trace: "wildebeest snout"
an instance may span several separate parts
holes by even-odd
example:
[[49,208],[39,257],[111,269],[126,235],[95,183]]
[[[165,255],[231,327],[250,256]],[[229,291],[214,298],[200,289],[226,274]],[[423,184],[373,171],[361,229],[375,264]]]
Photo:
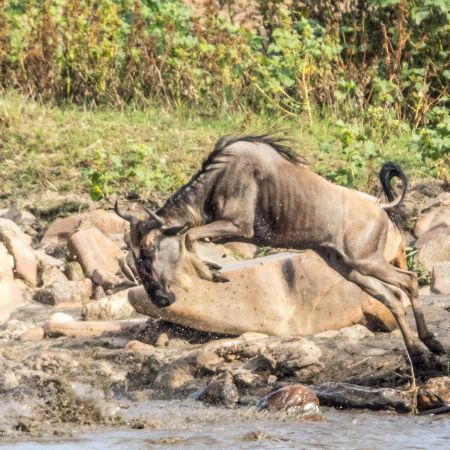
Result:
[[160,308],[167,307],[174,303],[176,299],[174,294],[165,290],[161,284],[149,280],[145,280],[143,283],[146,291],[150,299],[156,306]]

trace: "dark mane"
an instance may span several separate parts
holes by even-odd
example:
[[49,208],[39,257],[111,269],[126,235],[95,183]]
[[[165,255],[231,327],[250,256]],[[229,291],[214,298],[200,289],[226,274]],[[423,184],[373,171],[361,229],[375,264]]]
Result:
[[166,202],[162,209],[170,206],[174,206],[180,202],[189,202],[195,195],[195,193],[205,180],[205,176],[209,173],[217,170],[217,163],[225,162],[219,158],[223,151],[229,146],[238,142],[246,142],[266,144],[272,148],[283,157],[287,160],[293,163],[307,164],[307,160],[296,154],[289,145],[292,141],[289,139],[270,132],[256,135],[224,136],[217,141],[213,150],[204,161],[200,170],[184,185],[179,188]]
[[305,164],[307,163],[306,159],[296,154],[289,145],[293,142],[289,139],[271,132],[257,135],[224,136],[217,141],[213,150],[204,162],[202,166],[202,170],[205,170],[209,164],[211,164],[215,157],[226,148],[231,145],[238,142],[244,142],[259,143],[268,145],[271,147],[287,160],[297,163]]

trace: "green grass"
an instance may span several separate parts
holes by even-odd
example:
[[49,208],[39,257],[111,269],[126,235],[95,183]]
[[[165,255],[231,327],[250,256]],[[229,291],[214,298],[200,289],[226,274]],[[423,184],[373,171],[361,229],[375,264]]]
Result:
[[376,158],[372,161],[364,153],[364,148],[357,148],[356,157],[363,160],[362,166],[353,165],[339,135],[336,119],[331,117],[316,118],[311,125],[302,117],[288,118],[241,112],[230,115],[205,116],[193,110],[164,108],[159,106],[149,107],[144,110],[84,110],[73,107],[57,108],[31,101],[12,93],[8,93],[0,98],[0,195],[7,200],[18,199],[47,190],[60,192],[89,193],[95,197],[136,193],[147,198],[161,199],[183,183],[199,168],[202,160],[211,150],[216,140],[224,134],[257,131],[276,127],[287,129],[295,142],[295,149],[310,160],[313,169],[339,182],[347,182],[338,173],[338,169],[348,170],[350,166],[355,176],[351,184],[360,190],[371,191],[378,187],[377,176],[381,160],[394,160],[403,164],[412,179],[427,177],[427,168],[422,166],[421,159],[406,148],[412,134],[407,131],[387,137],[371,136],[377,150]]

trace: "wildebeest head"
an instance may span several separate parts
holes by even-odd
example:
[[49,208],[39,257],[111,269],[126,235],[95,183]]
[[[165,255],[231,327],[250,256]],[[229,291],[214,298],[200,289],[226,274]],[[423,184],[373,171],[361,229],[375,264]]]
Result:
[[122,214],[116,202],[115,211],[119,216],[130,222],[130,246],[133,252],[136,268],[146,291],[152,302],[159,307],[167,307],[176,300],[172,288],[177,285],[184,288],[189,287],[191,275],[198,274],[201,278],[211,280],[212,276],[208,268],[198,257],[186,233],[186,226],[166,226],[163,220],[154,213],[147,210],[150,217],[146,220],[142,220],[130,215]]

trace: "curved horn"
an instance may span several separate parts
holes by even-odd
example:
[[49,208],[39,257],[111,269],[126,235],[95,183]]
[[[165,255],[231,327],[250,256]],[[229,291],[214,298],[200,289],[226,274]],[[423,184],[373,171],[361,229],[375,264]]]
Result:
[[154,212],[148,208],[144,206],[144,210],[155,220],[156,220],[162,227],[165,223],[164,219],[163,219]]
[[134,216],[125,214],[120,211],[118,203],[118,200],[116,200],[115,204],[114,209],[117,215],[123,219],[131,223],[133,220],[134,218],[135,220]]

